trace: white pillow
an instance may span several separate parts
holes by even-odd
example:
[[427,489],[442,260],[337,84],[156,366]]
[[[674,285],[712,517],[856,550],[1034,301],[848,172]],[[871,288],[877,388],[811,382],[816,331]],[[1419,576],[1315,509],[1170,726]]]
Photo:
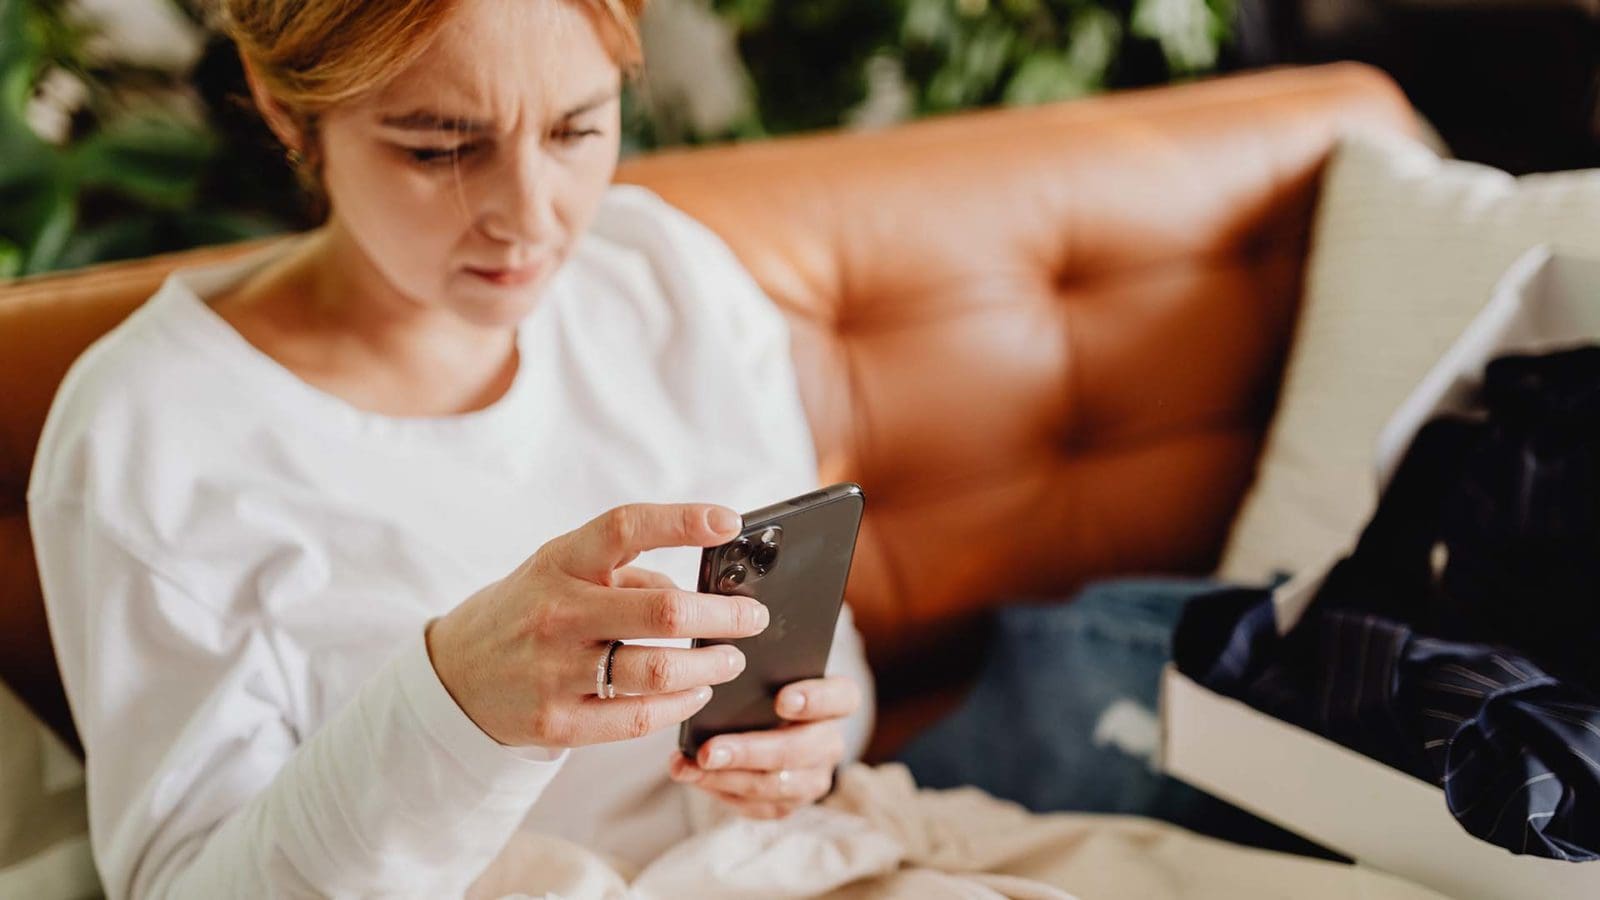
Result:
[[0,897],[37,898],[44,900],[92,897],[101,895],[88,839],[83,767],[70,751],[27,711],[11,693],[0,686]]
[[1353,543],[1375,506],[1374,467],[1377,438],[1386,421],[1487,301],[1495,284],[1515,258],[1542,242],[1583,255],[1600,255],[1600,170],[1516,177],[1482,165],[1442,160],[1422,146],[1395,135],[1349,135],[1336,150],[1324,178],[1302,307],[1278,405],[1255,481],[1234,526],[1219,574],[1230,580],[1254,581],[1315,566]]

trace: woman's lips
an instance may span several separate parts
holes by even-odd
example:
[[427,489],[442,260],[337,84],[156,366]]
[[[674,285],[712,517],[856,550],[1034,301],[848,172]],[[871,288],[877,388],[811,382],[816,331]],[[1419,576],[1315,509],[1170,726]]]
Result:
[[530,283],[538,277],[543,267],[537,264],[533,264],[517,268],[486,269],[469,267],[465,271],[493,285],[508,287],[522,286]]

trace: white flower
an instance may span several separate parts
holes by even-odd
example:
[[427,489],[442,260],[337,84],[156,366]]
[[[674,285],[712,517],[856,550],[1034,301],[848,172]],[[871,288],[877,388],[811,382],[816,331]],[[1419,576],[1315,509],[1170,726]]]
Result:
[[185,71],[199,59],[204,47],[205,34],[178,11],[170,0],[74,0],[71,17],[87,21],[97,31],[89,48],[96,56],[174,72]]
[[64,144],[68,138],[72,116],[86,100],[89,94],[87,87],[78,77],[60,68],[51,68],[42,76],[25,110],[25,117],[30,130],[42,140],[55,145]]
[[1185,72],[1210,68],[1216,63],[1218,48],[1216,33],[1216,17],[1205,0],[1137,0],[1130,23],[1131,31],[1137,35],[1158,40],[1169,65],[1175,70]]

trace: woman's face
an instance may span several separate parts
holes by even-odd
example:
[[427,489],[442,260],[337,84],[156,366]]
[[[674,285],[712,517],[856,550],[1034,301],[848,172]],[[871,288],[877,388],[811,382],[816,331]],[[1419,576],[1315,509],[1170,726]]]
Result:
[[612,178],[618,156],[621,72],[586,12],[566,0],[465,0],[420,60],[373,97],[329,111],[321,124],[323,176],[332,208],[331,226],[361,250],[371,268],[405,301],[485,327],[509,326],[523,318],[590,222]]

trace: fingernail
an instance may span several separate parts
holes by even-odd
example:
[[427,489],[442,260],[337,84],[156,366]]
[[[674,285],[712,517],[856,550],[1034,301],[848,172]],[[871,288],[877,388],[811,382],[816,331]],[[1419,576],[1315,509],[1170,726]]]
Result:
[[708,760],[708,768],[721,768],[727,766],[731,761],[731,752],[725,747],[717,747],[712,750]]
[[766,606],[758,602],[755,614],[756,623],[762,631],[769,625],[770,619],[770,614]]
[[741,527],[742,521],[740,516],[731,510],[724,507],[713,507],[707,513],[707,524],[715,532],[720,533],[736,531]]
[[803,693],[796,691],[784,695],[782,699],[782,705],[785,712],[796,713],[802,710],[806,704],[806,698]]
[[712,689],[708,686],[703,686],[695,690],[694,697],[697,702],[703,703],[708,701],[712,694]]
[[736,649],[729,648],[724,651],[724,654],[727,658],[727,664],[730,671],[736,674],[744,670],[746,663],[744,655]]

